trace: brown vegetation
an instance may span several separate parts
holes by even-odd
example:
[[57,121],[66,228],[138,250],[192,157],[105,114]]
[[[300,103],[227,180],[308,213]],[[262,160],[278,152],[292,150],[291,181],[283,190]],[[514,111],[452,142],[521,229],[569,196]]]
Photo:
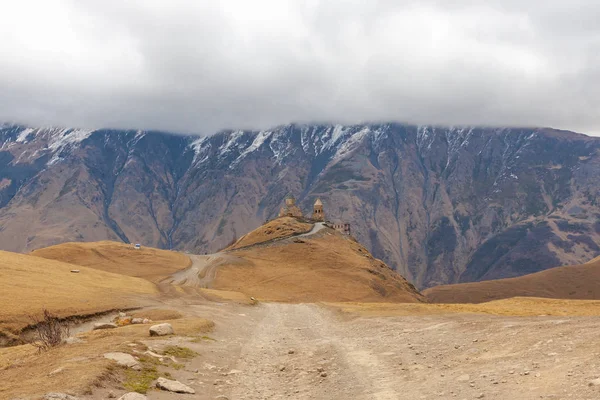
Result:
[[[0,251],[0,285],[2,292],[0,299],[0,343],[15,341],[21,330],[31,324],[29,316],[39,312],[40,308],[45,308],[60,317],[87,315],[114,309],[132,307],[140,304],[139,299],[134,299],[133,295],[158,293],[156,287],[146,280],[106,272],[33,256]],[[71,273],[74,268],[80,269],[80,273]]]
[[291,236],[308,232],[312,229],[312,224],[302,222],[295,218],[291,217],[282,217],[271,221],[241,237],[237,242],[227,248],[228,250],[237,249],[248,246],[269,241],[275,239],[279,239]]
[[416,303],[409,304],[379,303],[326,303],[327,306],[337,309],[345,313],[356,314],[362,316],[376,317],[387,316],[416,316],[450,314],[462,313],[471,314],[480,314],[504,316],[600,316],[600,301],[590,300],[569,300],[526,297],[519,297],[506,299],[476,304],[438,304]]
[[182,253],[145,247],[137,250],[131,245],[108,241],[100,242],[78,243],[66,243],[33,251],[31,255],[60,261],[83,266],[114,273],[143,278],[153,282],[157,282],[170,274],[190,266],[192,261]]
[[[0,348],[0,399],[7,399],[17,397],[34,397],[52,391],[63,392],[67,391],[82,394],[88,392],[103,381],[112,373],[114,378],[118,380],[120,371],[115,369],[113,362],[102,357],[102,353],[117,351],[131,353],[133,348],[128,343],[151,340],[155,340],[148,337],[148,325],[128,325],[117,329],[93,331],[79,335],[83,342],[56,347],[47,352],[39,353],[33,345],[26,345],[4,348]],[[178,335],[200,338],[212,329],[214,324],[210,321],[198,318],[183,318],[170,321]]]
[[[422,296],[401,276],[389,268],[381,261],[374,258],[363,246],[351,239],[329,228],[324,228],[318,234],[274,243],[268,246],[253,247],[236,250],[235,255],[247,262],[220,266],[218,270],[212,288],[243,293],[264,301],[312,302],[317,301],[369,301],[414,302],[422,301]],[[266,231],[279,232],[290,227],[291,218],[280,218],[245,236],[249,238],[264,238]],[[297,223],[295,232],[304,228],[302,223]],[[278,231],[279,223],[283,228]]]
[[557,267],[540,272],[515,278],[502,279],[470,283],[438,286],[425,290],[424,294],[430,302],[439,303],[480,303],[495,300],[520,296],[565,299],[600,299],[600,257],[587,263],[575,266]]

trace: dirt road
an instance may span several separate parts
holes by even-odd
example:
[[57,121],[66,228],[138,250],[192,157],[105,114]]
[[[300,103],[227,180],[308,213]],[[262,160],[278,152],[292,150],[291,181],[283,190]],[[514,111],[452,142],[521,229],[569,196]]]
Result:
[[[195,388],[198,394],[187,398],[244,400],[267,399],[349,399],[364,400],[474,398],[502,399],[595,399],[600,397],[600,386],[589,386],[590,382],[600,376],[600,317],[563,318],[549,317],[499,317],[463,314],[401,317],[351,318],[315,304],[272,304],[243,307],[230,305],[192,306],[193,312],[214,319],[218,326],[212,337],[217,340],[187,345],[202,354],[181,370],[170,372],[178,379]],[[152,392],[149,399],[176,399],[182,396],[163,392]]]

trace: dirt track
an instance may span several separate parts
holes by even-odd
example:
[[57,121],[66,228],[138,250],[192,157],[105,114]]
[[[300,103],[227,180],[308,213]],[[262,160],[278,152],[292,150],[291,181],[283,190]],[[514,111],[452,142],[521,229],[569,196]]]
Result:
[[[225,396],[232,400],[277,399],[351,399],[364,400],[474,398],[501,399],[595,399],[600,397],[600,386],[588,386],[590,381],[600,376],[600,317],[561,318],[551,317],[497,317],[465,314],[400,317],[352,318],[315,304],[280,304],[274,303],[257,306],[213,305],[191,306],[189,311],[214,319],[218,327],[212,336],[218,341],[187,344],[201,354],[183,370],[171,371],[174,376],[197,390],[197,394],[187,398],[210,399]],[[152,392],[149,399],[176,399],[182,396],[163,392]]]

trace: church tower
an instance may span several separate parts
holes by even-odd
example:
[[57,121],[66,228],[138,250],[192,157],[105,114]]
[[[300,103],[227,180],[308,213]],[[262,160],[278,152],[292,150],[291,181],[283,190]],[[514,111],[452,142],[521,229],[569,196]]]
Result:
[[313,212],[312,219],[316,221],[324,221],[325,217],[323,209],[323,204],[320,199],[317,199],[314,204],[313,208]]

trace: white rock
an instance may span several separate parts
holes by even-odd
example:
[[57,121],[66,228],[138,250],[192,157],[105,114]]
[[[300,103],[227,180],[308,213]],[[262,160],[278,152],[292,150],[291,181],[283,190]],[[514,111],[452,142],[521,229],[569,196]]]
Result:
[[178,381],[170,380],[160,377],[157,382],[156,386],[161,389],[177,393],[195,394],[195,390],[185,385]]
[[142,324],[144,320],[141,318],[133,318],[131,321],[132,324]]
[[118,352],[113,352],[109,353],[105,353],[104,356],[105,358],[116,361],[118,365],[124,366],[136,370],[140,370],[141,367],[138,361],[131,355],[126,353]]
[[119,317],[122,318],[126,317],[126,313],[122,312],[119,312]]
[[151,320],[147,318],[144,318],[142,323],[145,324],[147,324],[151,322]]
[[113,323],[95,323],[93,327],[93,330],[106,329],[112,329],[117,328],[117,325]]
[[172,325],[168,323],[164,323],[162,324],[154,325],[150,327],[149,332],[150,332],[150,336],[162,336],[174,334],[174,331]]
[[118,400],[147,400],[147,396],[144,395],[139,393],[133,392],[129,392],[131,393],[127,393],[119,398]]

